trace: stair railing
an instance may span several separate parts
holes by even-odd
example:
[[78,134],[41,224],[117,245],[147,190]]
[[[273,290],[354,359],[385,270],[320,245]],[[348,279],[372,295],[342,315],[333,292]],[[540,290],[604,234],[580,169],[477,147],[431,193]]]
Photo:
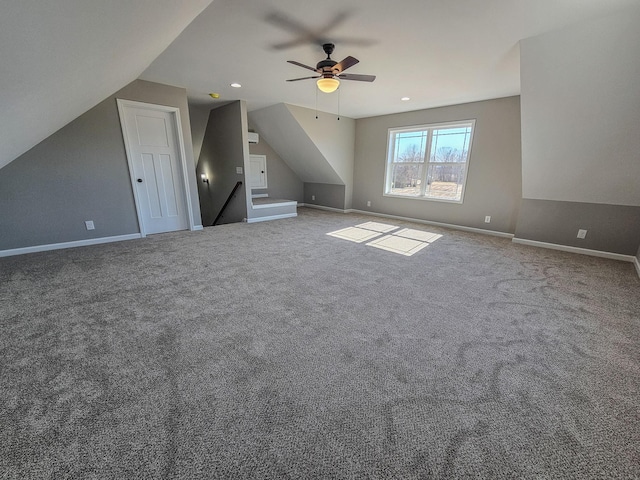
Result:
[[219,219],[222,217],[223,213],[234,195],[243,182],[242,181],[238,181],[232,190],[227,199],[211,226],[215,226]]

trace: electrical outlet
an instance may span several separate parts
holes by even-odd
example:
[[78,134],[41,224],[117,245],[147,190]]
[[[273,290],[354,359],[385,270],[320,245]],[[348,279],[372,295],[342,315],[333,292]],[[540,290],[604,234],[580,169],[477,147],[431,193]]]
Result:
[[585,239],[587,232],[587,230],[583,229],[579,229],[578,231],[577,238],[581,239]]
[[315,195],[312,195],[311,198],[312,201],[315,201]]
[[491,216],[485,216],[485,223],[490,223],[491,219]]
[[236,173],[238,174],[242,174],[243,172],[243,167],[236,167]]
[[95,228],[94,222],[90,220],[91,221],[85,221],[85,225],[87,230],[94,230]]
[[371,207],[371,201],[367,201],[367,207]]

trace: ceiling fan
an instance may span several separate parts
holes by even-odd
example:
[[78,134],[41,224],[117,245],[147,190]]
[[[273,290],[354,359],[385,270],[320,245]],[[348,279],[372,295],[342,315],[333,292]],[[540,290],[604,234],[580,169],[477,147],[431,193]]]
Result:
[[[294,38],[278,44],[272,45],[272,49],[281,50],[305,44],[322,44],[330,42],[328,36],[329,32],[345,22],[353,14],[348,11],[339,12],[325,24],[319,25],[317,19],[310,28],[302,22],[290,16],[283,12],[274,11],[266,16],[266,21],[277,27],[287,31],[293,34]],[[374,40],[361,38],[347,37],[341,37],[337,38],[332,34],[331,36],[334,40],[343,45],[349,45],[370,46],[376,43]]]
[[377,78],[373,75],[354,74],[342,73],[347,69],[358,63],[360,61],[354,57],[348,56],[339,63],[329,57],[333,52],[335,45],[331,43],[325,43],[322,47],[328,58],[319,61],[315,68],[296,61],[289,60],[288,63],[296,65],[318,73],[319,75],[286,80],[290,82],[309,79],[319,79],[316,84],[320,90],[326,93],[334,92],[339,86],[341,80],[351,80],[368,82],[372,82]]

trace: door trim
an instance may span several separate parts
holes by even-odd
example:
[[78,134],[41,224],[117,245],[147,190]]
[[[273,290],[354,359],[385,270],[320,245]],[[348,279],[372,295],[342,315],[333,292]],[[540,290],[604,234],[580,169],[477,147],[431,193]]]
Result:
[[252,158],[260,159],[264,166],[264,171],[263,169],[264,177],[264,186],[253,187],[251,184],[248,185],[250,190],[254,189],[259,190],[268,189],[267,170],[267,160],[266,155],[260,154],[249,154],[249,182],[251,179],[252,173],[251,166],[251,162]]
[[141,108],[169,113],[177,136],[178,152],[180,159],[179,163],[181,168],[183,187],[184,202],[186,206],[189,228],[192,231],[196,229],[193,216],[193,211],[191,201],[191,193],[189,185],[189,170],[186,163],[186,156],[182,126],[179,108],[169,106],[145,103],[136,101],[120,99],[116,99],[123,137],[132,188],[140,232],[141,237],[146,237],[146,232],[139,205],[140,205],[137,190],[134,179],[133,158],[130,148],[130,142],[125,123],[124,109],[128,107]]

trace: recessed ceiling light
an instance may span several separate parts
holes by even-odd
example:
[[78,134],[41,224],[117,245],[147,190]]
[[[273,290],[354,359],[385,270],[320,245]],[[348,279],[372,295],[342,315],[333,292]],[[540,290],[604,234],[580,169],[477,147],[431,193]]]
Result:
[[406,97],[402,97],[401,100],[404,101],[409,101],[410,99],[410,97],[404,96]]
[[240,88],[241,86],[241,84],[237,83],[231,83],[230,86],[234,88]]

